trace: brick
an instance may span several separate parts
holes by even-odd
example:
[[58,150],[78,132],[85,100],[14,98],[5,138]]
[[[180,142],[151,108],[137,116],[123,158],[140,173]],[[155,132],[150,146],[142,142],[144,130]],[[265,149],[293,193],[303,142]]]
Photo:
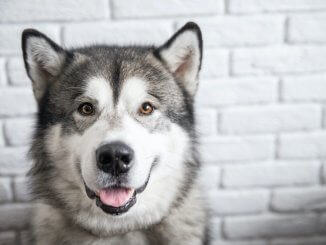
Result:
[[12,195],[11,182],[10,178],[1,177],[0,180],[0,203],[2,203],[7,202],[12,200]]
[[293,102],[300,101],[326,101],[326,93],[323,91],[326,91],[326,74],[319,75],[315,75],[295,76],[287,77],[283,78],[282,85],[282,99],[285,101],[289,101]]
[[216,166],[212,165],[204,164],[201,170],[200,175],[201,180],[200,182],[206,191],[207,190],[216,190],[220,184],[221,169]]
[[274,138],[269,136],[253,136],[255,137],[248,136],[242,137],[230,136],[220,136],[216,138],[209,138],[202,140],[202,155],[205,162],[216,162],[239,161],[244,160],[267,159],[274,157]]
[[217,217],[213,217],[212,219],[211,217],[210,223],[212,228],[210,232],[212,233],[210,235],[212,239],[217,240],[215,239],[220,239],[222,236],[222,223],[221,219]]
[[32,245],[36,243],[34,241],[33,243],[33,238],[32,231],[28,230],[23,230],[25,231],[20,232],[20,244],[23,245]]
[[319,176],[320,162],[312,160],[306,161],[270,161],[247,164],[240,165],[226,166],[223,171],[222,180],[222,185],[227,188],[264,187],[290,186],[297,185],[313,185],[319,183]]
[[[284,40],[283,34],[284,18],[281,16],[218,16],[220,17],[195,19],[196,23],[200,26],[203,34],[203,39],[205,47],[225,47],[244,46],[263,45],[280,43]],[[179,21],[177,26],[182,26],[185,21]]]
[[[45,24],[15,25],[11,25],[13,24],[9,25],[1,25],[0,32],[0,55],[2,54],[6,55],[11,54],[17,54],[21,55],[21,35],[24,29],[29,28],[33,28],[45,33],[45,34],[58,43],[60,43],[60,28],[58,25],[52,24],[43,25]],[[2,0],[0,4],[3,2]]]
[[309,235],[314,234],[320,231],[318,216],[314,214],[290,215],[267,215],[254,216],[232,217],[226,218],[224,226],[224,231],[228,239],[229,238],[257,238],[262,237],[269,238],[277,236],[298,236]]
[[10,116],[27,115],[32,114],[36,112],[36,103],[33,95],[32,88],[4,88],[0,89],[0,98],[2,98],[2,105],[0,108],[0,116]]
[[321,216],[321,222],[320,220],[321,226],[321,230],[324,231],[325,231],[326,227],[326,214],[324,213],[322,213]]
[[11,245],[16,244],[16,236],[15,232],[11,231],[6,231],[4,232],[0,232],[0,244],[3,245]]
[[87,44],[92,44],[96,43],[103,44],[117,44],[121,45],[126,44],[128,45],[133,44],[163,44],[173,33],[172,23],[159,21],[142,22],[136,21],[123,21],[119,22],[109,23],[102,22],[95,25],[91,23],[73,24],[65,26],[63,33],[65,46],[83,46]]
[[225,50],[217,49],[204,49],[202,68],[200,73],[200,77],[206,79],[206,78],[223,77],[228,76],[229,70],[229,52]]
[[250,214],[261,213],[267,210],[268,206],[269,196],[266,190],[243,191],[225,190],[219,190],[213,192],[212,198],[213,196],[212,209],[215,215],[227,215],[246,214]]
[[271,204],[273,210],[282,212],[301,211],[322,210],[326,210],[326,187],[310,187],[308,188],[293,188],[276,190],[273,192]]
[[323,120],[322,125],[323,123],[323,128],[326,128],[326,106],[324,106],[323,113]]
[[14,180],[14,192],[15,200],[17,201],[24,202],[31,201],[31,196],[28,189],[28,181],[26,177],[16,177]]
[[226,240],[220,241],[215,241],[217,242],[212,244],[215,245],[269,245],[267,241],[265,240],[260,240],[254,239],[256,240],[249,239],[251,240],[243,241],[244,240],[240,241],[241,240],[237,241],[224,241]]
[[6,85],[7,83],[7,81],[5,69],[6,62],[5,64],[5,59],[1,58],[0,59],[0,86]]
[[323,123],[323,128],[326,128],[326,107],[324,107],[323,112],[323,118],[322,125]]
[[221,111],[220,124],[221,132],[230,134],[231,133],[277,133],[283,131],[293,131],[317,129],[321,127],[322,108],[318,105],[311,104],[293,105],[286,105],[253,106],[225,109]]
[[303,158],[322,157],[326,157],[326,131],[315,131],[310,133],[303,133],[283,134],[280,136],[278,153],[280,157],[285,158],[299,158],[297,157]]
[[229,11],[232,13],[244,13],[267,12],[271,12],[294,11],[298,11],[303,10],[301,11],[308,10],[306,11],[315,10],[326,10],[326,5],[325,1],[321,0],[285,0],[287,1],[281,0],[275,0],[271,1],[261,0],[245,0],[247,1],[239,0],[229,0]]
[[21,229],[28,227],[32,213],[32,206],[29,204],[8,204],[4,205],[0,205],[0,220],[5,221],[7,222],[0,222],[0,230]]
[[235,75],[251,75],[274,74],[300,74],[310,72],[322,72],[326,70],[326,47],[308,46],[304,47],[294,46],[277,46],[273,47],[264,47],[248,49],[238,49],[234,51],[232,59],[233,63],[232,70]]
[[5,145],[5,140],[4,129],[3,124],[0,120],[0,147]]
[[326,237],[324,236],[315,236],[317,237],[312,237],[290,238],[286,238],[276,239],[271,241],[271,245],[324,245],[326,242]]
[[197,98],[198,104],[208,106],[220,106],[242,104],[240,105],[248,104],[263,103],[276,102],[278,95],[278,83],[277,79],[269,77],[255,78],[223,78],[211,80],[204,80],[200,82]]
[[166,0],[159,4],[155,2],[148,0],[135,0],[131,1],[125,0],[113,0],[112,3],[113,10],[113,14],[114,18],[138,18],[159,17],[182,16],[189,15],[210,14],[214,14],[223,13],[224,5],[222,0],[206,0],[204,5],[200,0],[190,0],[186,1],[178,0]]
[[20,148],[14,147],[16,148],[0,148],[0,156],[1,154],[0,163],[0,174],[3,175],[10,175],[25,174],[30,165],[29,161],[26,159],[27,149],[23,147],[18,147]]
[[9,60],[8,65],[8,70],[9,82],[11,85],[20,86],[31,86],[31,82],[27,75],[24,65],[24,62],[22,57],[18,57],[20,58],[13,58]]
[[326,27],[326,14],[319,14],[313,13],[315,14],[294,15],[289,18],[289,28],[288,41],[290,42],[297,43],[314,42],[318,43],[326,41],[326,35],[323,31]]
[[96,0],[91,2],[82,0],[72,0],[68,1],[62,0],[58,0],[54,2],[50,0],[36,0],[24,1],[22,2],[18,0],[5,0],[0,2],[0,9],[7,9],[0,15],[0,22],[14,22],[37,21],[59,21],[78,20],[97,19],[101,19],[105,18],[109,16],[109,9],[108,2],[104,0]]
[[31,141],[32,134],[34,122],[34,119],[30,118],[20,118],[18,119],[9,119],[5,121],[5,134],[9,145],[13,146],[17,146],[29,144]]
[[326,184],[326,161],[324,161],[322,166],[321,173],[321,180],[323,184]]
[[217,122],[217,114],[215,110],[211,109],[206,109],[198,108],[197,111],[196,115],[197,123],[197,130],[200,136],[212,135],[216,133],[218,125]]

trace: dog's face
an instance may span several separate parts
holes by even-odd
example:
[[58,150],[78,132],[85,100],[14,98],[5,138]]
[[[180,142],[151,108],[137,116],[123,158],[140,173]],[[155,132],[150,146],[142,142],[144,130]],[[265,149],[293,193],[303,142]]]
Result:
[[106,225],[110,225],[110,229],[124,230],[136,227],[142,227],[159,221],[168,211],[186,192],[196,169],[192,150],[194,137],[193,123],[193,97],[197,88],[197,80],[201,62],[202,46],[200,30],[194,23],[188,23],[161,47],[122,47],[98,46],[69,50],[63,49],[44,35],[34,30],[26,30],[23,34],[23,47],[24,59],[27,72],[32,81],[34,94],[39,106],[38,121],[32,152],[35,163],[31,172],[36,195],[44,199],[51,200],[52,204],[73,212],[72,218],[87,228],[101,232]]

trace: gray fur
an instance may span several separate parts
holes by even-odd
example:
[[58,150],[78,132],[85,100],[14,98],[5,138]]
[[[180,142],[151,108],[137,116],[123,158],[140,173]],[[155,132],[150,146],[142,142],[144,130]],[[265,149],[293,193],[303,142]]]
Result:
[[[69,244],[129,244],[138,245],[154,244],[161,245],[166,244],[175,245],[179,244],[208,245],[208,228],[207,213],[198,181],[198,172],[200,168],[197,152],[197,142],[193,110],[194,92],[197,86],[197,80],[201,62],[202,44],[200,30],[196,24],[189,23],[182,28],[166,43],[160,47],[150,47],[134,46],[126,47],[99,45],[68,50],[64,50],[44,35],[34,30],[26,30],[23,35],[23,51],[26,70],[33,83],[33,87],[39,110],[33,143],[29,154],[34,163],[29,173],[31,186],[35,201],[35,218],[33,222],[36,245]],[[163,187],[164,183],[155,183],[155,178],[166,164],[159,153],[153,156],[153,161],[148,174],[148,187],[139,196],[139,203],[153,187],[171,189],[171,196],[156,210],[149,210],[137,219],[133,216],[141,206],[137,205],[121,216],[116,217],[105,213],[88,198],[84,189],[85,173],[82,156],[73,152],[67,142],[80,139],[90,132],[96,132],[94,148],[85,150],[95,151],[95,148],[104,142],[102,136],[107,132],[121,130],[125,114],[129,117],[149,135],[168,135],[178,137],[173,131],[177,130],[186,142],[182,156],[175,156],[175,160],[181,158],[181,172],[172,172],[171,181],[177,185]],[[147,89],[146,93],[157,105],[159,113],[156,117],[142,117],[129,109],[121,113],[117,109],[126,81],[135,77],[145,81]],[[101,76],[112,90],[112,98],[114,105],[109,112],[98,109],[92,117],[82,117],[76,112],[81,102],[92,102],[95,108],[99,107],[97,99],[85,97],[89,79]],[[180,62],[175,63],[183,69],[172,69],[168,55],[164,54],[182,34],[191,31],[198,39],[198,47],[184,50]],[[118,181],[108,174],[104,173],[94,167],[90,167],[96,176],[92,176],[93,184],[99,188],[104,188]],[[191,56],[196,50],[197,56],[194,81],[188,81],[185,72],[192,63]],[[40,46],[31,53],[30,40],[37,42],[42,39]],[[130,176],[126,175],[119,180],[123,185],[127,185]],[[56,63],[51,63],[51,58],[59,56]],[[166,150],[166,154],[173,159],[174,155]],[[157,192],[153,198],[161,198]]]

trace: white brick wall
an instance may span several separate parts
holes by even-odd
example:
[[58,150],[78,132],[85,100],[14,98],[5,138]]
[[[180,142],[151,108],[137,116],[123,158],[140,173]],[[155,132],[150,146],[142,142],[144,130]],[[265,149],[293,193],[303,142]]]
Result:
[[112,44],[149,43],[159,44],[169,37],[175,30],[189,20],[197,21],[202,28],[205,45],[203,66],[196,106],[202,145],[202,155],[205,165],[202,175],[212,211],[212,233],[215,245],[326,245],[326,31],[326,0],[168,0],[159,2],[146,0],[60,0],[56,1],[46,0],[0,0],[0,227],[0,244],[10,244],[27,245],[29,234],[27,230],[31,210],[25,175],[30,163],[25,157],[36,108],[28,79],[25,73],[21,56],[20,41],[22,29],[30,27],[37,28],[64,46],[82,45],[97,42]]

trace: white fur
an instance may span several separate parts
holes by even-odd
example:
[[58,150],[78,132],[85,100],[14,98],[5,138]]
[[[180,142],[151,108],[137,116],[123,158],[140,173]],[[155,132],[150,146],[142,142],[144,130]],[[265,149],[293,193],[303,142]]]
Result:
[[86,91],[85,96],[95,99],[98,102],[100,110],[104,109],[104,108],[108,111],[113,109],[113,93],[112,89],[107,80],[101,77],[93,77],[86,82],[87,86],[85,90]]
[[147,92],[147,89],[145,81],[139,78],[135,77],[134,77],[125,81],[122,88],[119,100],[118,107],[121,110],[125,109],[129,109],[134,111],[138,109],[141,104],[141,103],[145,102],[148,96]]

